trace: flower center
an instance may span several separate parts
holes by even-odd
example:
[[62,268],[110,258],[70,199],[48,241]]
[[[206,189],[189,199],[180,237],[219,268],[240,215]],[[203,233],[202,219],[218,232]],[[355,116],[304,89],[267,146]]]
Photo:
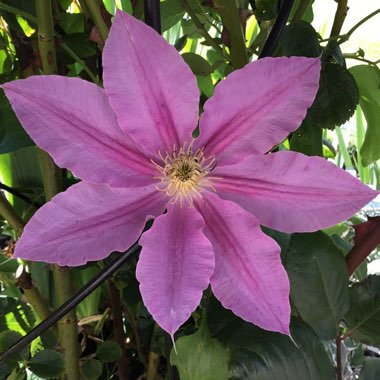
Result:
[[192,146],[193,142],[189,144],[185,143],[182,147],[178,149],[174,146],[172,153],[166,153],[165,157],[159,152],[159,156],[163,162],[162,165],[152,161],[161,174],[156,178],[160,180],[160,184],[157,186],[157,190],[165,192],[168,196],[172,197],[172,203],[180,202],[181,206],[186,199],[191,205],[195,197],[201,197],[200,193],[206,188],[214,189],[211,182],[214,178],[207,175],[215,168],[215,156],[204,158],[204,149],[202,148],[193,152]]

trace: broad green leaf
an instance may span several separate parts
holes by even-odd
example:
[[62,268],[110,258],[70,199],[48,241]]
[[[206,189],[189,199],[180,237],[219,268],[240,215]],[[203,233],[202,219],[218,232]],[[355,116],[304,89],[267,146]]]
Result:
[[0,272],[2,272],[15,273],[19,265],[16,259],[9,258],[5,257],[2,255],[0,255]]
[[56,378],[63,373],[65,367],[64,360],[62,355],[56,351],[51,349],[47,349],[38,352],[35,356],[33,356],[30,360],[28,364],[31,371],[36,375],[43,379],[47,379]]
[[350,71],[354,78],[359,89],[360,99],[360,105],[367,121],[367,129],[364,141],[360,151],[363,165],[366,166],[380,158],[380,111],[380,71],[378,68],[367,65],[360,65],[350,68]]
[[99,345],[96,351],[96,354],[98,358],[102,361],[107,362],[113,362],[119,359],[122,355],[122,350],[120,346],[115,342],[113,341],[105,341]]
[[320,85],[314,102],[308,111],[309,120],[316,126],[332,129],[336,126],[339,126],[346,122],[354,113],[359,100],[359,95],[355,80],[349,71],[343,66],[333,63],[325,62],[322,68],[320,80]]
[[380,276],[373,275],[368,277],[365,281],[355,284],[349,289],[350,301],[350,308],[344,319],[347,325],[348,331],[351,335],[352,338],[360,342],[376,346],[380,346]]
[[[312,22],[314,17],[312,5],[313,5],[314,0],[310,2],[308,7],[305,12],[302,18],[302,20],[304,20],[310,23]],[[305,1],[303,0],[295,0],[293,5],[292,10],[289,17],[290,20],[293,20],[294,15],[296,10],[297,10],[299,5],[301,1]]]
[[160,5],[161,9],[161,22],[162,32],[163,32],[169,29],[180,21],[181,21],[185,13],[181,0],[164,0],[166,1],[161,1]]
[[0,96],[0,154],[12,152],[20,149],[25,147],[34,145],[33,141],[29,137],[26,133],[17,119],[3,91],[1,91]]
[[204,58],[197,54],[193,53],[185,53],[181,55],[183,56],[182,57],[189,66],[192,71],[195,75],[203,76],[207,76],[211,74],[213,72],[213,68]]
[[[22,336],[19,332],[11,330],[7,330],[0,333],[0,353],[4,353],[8,349],[13,346],[16,342],[22,338]],[[24,361],[28,359],[29,353],[29,344],[20,351],[15,354],[5,362],[11,369],[16,368],[18,361]]]
[[230,352],[229,379],[236,380],[336,380],[334,368],[320,340],[309,326],[297,319],[293,319],[290,327],[292,339],[285,335],[263,330],[238,318],[231,312],[222,308],[219,302],[212,298],[208,309],[209,326],[212,334],[226,345]]
[[43,351],[45,349],[53,349],[56,347],[57,343],[57,338],[53,330],[49,329],[50,330],[47,330],[43,333],[31,343],[30,351],[32,356],[36,355],[39,351]]
[[196,76],[198,86],[201,92],[208,98],[212,96],[214,91],[214,86],[212,80],[210,76]]
[[321,232],[306,234],[292,234],[285,260],[285,266],[291,283],[291,299],[301,318],[313,328],[320,338],[326,340],[334,338],[338,331],[337,327],[340,320],[348,310],[349,304],[348,290],[349,278],[343,255],[327,235]]
[[301,125],[297,130],[293,132],[290,143],[290,150],[302,153],[309,156],[318,156],[323,157],[322,140],[322,129],[314,125],[306,117]]
[[84,31],[84,18],[83,14],[79,13],[74,14],[64,12],[66,13],[61,13],[59,17],[59,24],[62,28],[66,34],[79,33],[83,33]]
[[102,364],[99,360],[93,359],[89,359],[84,362],[81,366],[81,370],[83,375],[86,380],[95,380],[99,379],[102,374]]
[[280,41],[280,45],[282,49],[285,56],[295,56],[318,57],[321,55],[322,49],[319,42],[318,35],[312,25],[305,21],[301,20],[290,24],[285,28],[282,36]]
[[364,361],[363,366],[360,373],[359,380],[376,380],[380,379],[380,358],[370,357],[366,357]]
[[216,339],[211,337],[211,335],[207,328],[206,323],[203,321],[197,332],[191,335],[182,337],[175,342],[176,350],[172,349],[170,359],[171,363],[177,367],[180,375],[181,380],[228,380],[228,363],[229,357],[228,352],[224,346]]

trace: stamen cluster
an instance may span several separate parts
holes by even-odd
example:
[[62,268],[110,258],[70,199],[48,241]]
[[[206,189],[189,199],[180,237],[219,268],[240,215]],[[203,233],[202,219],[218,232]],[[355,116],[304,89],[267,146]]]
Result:
[[191,144],[186,143],[178,149],[174,146],[172,153],[166,153],[165,157],[159,152],[158,154],[162,161],[162,165],[152,161],[161,174],[158,178],[161,183],[157,186],[157,190],[165,192],[168,196],[172,197],[171,203],[175,203],[179,200],[181,207],[186,199],[191,205],[195,196],[201,198],[201,193],[204,188],[210,188],[214,190],[211,181],[213,178],[208,176],[215,166],[215,156],[204,158],[204,148],[197,149],[194,153],[192,148],[193,142],[189,143]]

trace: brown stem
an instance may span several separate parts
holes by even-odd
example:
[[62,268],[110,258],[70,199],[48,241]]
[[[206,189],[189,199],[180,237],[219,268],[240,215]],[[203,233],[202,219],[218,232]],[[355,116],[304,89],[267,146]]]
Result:
[[346,257],[346,265],[350,276],[376,247],[380,242],[380,217],[374,223],[372,227],[363,238],[360,239],[353,247]]
[[337,380],[343,380],[342,371],[342,367],[341,346],[342,342],[341,337],[339,334],[336,338],[336,364]]
[[149,352],[148,361],[147,372],[146,376],[146,380],[155,380],[157,376],[157,374],[159,363],[160,355],[152,351]]
[[119,379],[127,380],[130,379],[129,362],[126,350],[125,337],[123,318],[122,308],[120,298],[120,293],[112,280],[109,280],[107,284],[110,296],[110,304],[111,310],[113,317],[113,324],[114,340],[118,343],[121,348],[123,353],[121,357],[117,362],[118,372]]
[[348,8],[347,4],[349,0],[338,0],[338,4],[334,19],[333,25],[331,30],[330,37],[337,36],[339,35],[344,22],[347,15]]

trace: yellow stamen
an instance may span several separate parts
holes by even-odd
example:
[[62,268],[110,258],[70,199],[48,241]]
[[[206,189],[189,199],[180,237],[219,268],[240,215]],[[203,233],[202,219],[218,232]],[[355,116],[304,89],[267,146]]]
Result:
[[201,193],[205,188],[209,188],[215,191],[212,182],[217,177],[210,177],[209,174],[215,167],[215,157],[204,158],[204,148],[197,149],[193,154],[193,141],[189,144],[185,143],[180,149],[176,149],[175,144],[172,153],[166,153],[165,157],[158,151],[158,156],[162,162],[160,164],[152,160],[153,163],[160,173],[156,178],[160,180],[160,184],[156,188],[160,191],[165,192],[168,196],[172,197],[171,203],[173,204],[179,201],[182,207],[184,201],[188,201],[191,205],[194,198],[202,198]]

